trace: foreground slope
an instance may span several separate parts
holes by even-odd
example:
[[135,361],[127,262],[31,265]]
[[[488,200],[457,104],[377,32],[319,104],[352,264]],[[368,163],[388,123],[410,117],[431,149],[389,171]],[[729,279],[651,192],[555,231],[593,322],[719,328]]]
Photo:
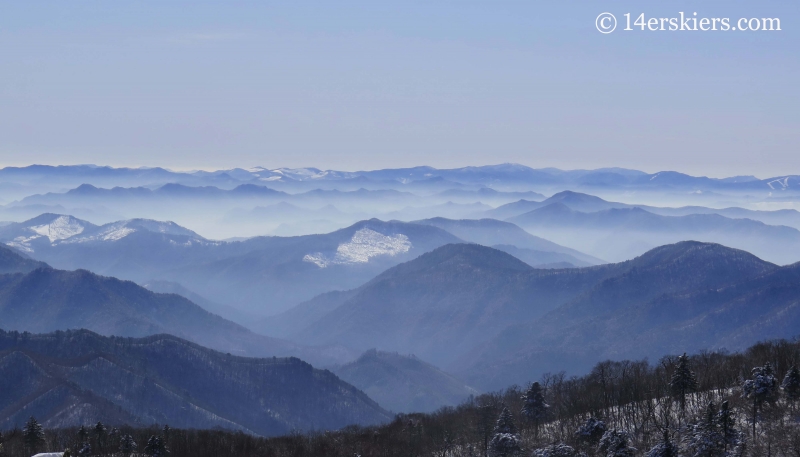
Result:
[[221,351],[248,356],[299,356],[311,362],[324,364],[339,360],[336,353],[313,349],[256,334],[239,325],[208,312],[185,298],[175,294],[162,294],[154,293],[132,282],[99,276],[84,270],[69,271],[42,268],[26,273],[0,275],[0,315],[3,329],[41,333],[67,329],[84,328],[106,335],[138,337],[162,333],[169,333]]
[[99,420],[112,424],[164,424],[185,428],[223,428],[265,435],[285,434],[293,430],[337,429],[350,424],[373,424],[389,420],[389,415],[362,392],[340,380],[330,372],[318,370],[295,358],[252,359],[233,356],[207,349],[172,336],[160,335],[140,339],[104,337],[88,331],[82,330],[37,335],[0,331],[0,428],[21,427],[32,414],[48,428],[75,426]]
[[470,395],[474,395],[478,392],[454,377],[412,355],[408,356],[374,350],[369,350],[356,360],[348,364],[335,368],[334,372],[343,380],[359,388],[385,408],[395,412],[409,413],[416,412],[432,412],[444,406],[455,406],[468,399]]

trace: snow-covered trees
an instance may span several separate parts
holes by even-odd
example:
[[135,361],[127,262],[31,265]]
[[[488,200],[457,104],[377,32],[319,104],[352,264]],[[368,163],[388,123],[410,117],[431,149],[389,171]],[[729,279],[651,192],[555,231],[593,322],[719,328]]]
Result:
[[679,450],[676,444],[672,442],[669,431],[664,429],[662,440],[647,452],[646,457],[679,457]]
[[695,457],[724,457],[724,444],[721,434],[718,429],[716,421],[716,409],[714,403],[710,402],[707,406],[705,416],[699,419],[694,423],[689,425],[684,440],[685,447],[688,456]]
[[533,457],[580,457],[586,455],[581,453],[580,453],[570,446],[563,444],[555,444],[543,448],[534,450]]
[[787,400],[788,401],[793,404],[799,400],[800,400],[800,370],[798,370],[797,366],[792,366],[785,376],[782,382],[781,387]]
[[90,443],[88,442],[84,442],[80,447],[78,451],[78,455],[81,456],[91,456],[92,454],[92,447]]
[[684,438],[685,454],[692,457],[719,457],[736,456],[741,454],[745,443],[742,434],[735,427],[735,422],[727,402],[723,403],[718,413],[714,402],[709,402],[704,416],[700,418],[694,423],[689,425]]
[[778,383],[771,365],[768,361],[761,367],[756,367],[752,369],[752,378],[745,381],[742,386],[742,394],[744,397],[752,400],[752,436],[755,441],[756,435],[756,425],[758,421],[758,412],[762,408],[764,403],[774,403],[777,398],[777,389]]
[[593,416],[587,419],[586,423],[578,429],[576,433],[580,438],[588,443],[588,444],[593,445],[597,444],[606,432],[607,428],[605,422],[602,421]]
[[761,367],[756,367],[752,369],[752,374],[753,378],[745,381],[742,387],[745,397],[755,399],[758,403],[771,402],[775,401],[777,393],[777,381],[772,365],[768,362]]
[[107,445],[108,431],[106,427],[102,422],[98,421],[93,429],[97,446],[97,451],[102,454],[104,452]]
[[126,457],[130,456],[133,453],[138,449],[138,446],[134,439],[130,434],[126,434],[120,438],[120,442],[119,451]]
[[490,455],[493,457],[501,457],[518,456],[521,452],[520,438],[510,412],[507,407],[504,407],[498,419],[494,430],[494,434],[489,444]]
[[165,456],[168,452],[164,443],[160,435],[154,435],[149,438],[144,450],[147,455],[153,457],[160,457]]
[[525,418],[533,423],[535,430],[538,436],[539,425],[542,421],[546,420],[550,406],[545,402],[544,393],[539,382],[534,382],[529,387],[523,397],[523,402],[522,413]]
[[23,429],[23,435],[24,443],[30,452],[34,454],[44,442],[44,430],[37,420],[32,415],[26,423]]
[[690,368],[688,355],[687,357],[686,353],[679,357],[669,385],[671,394],[676,399],[680,401],[681,409],[685,410],[686,398],[687,395],[696,391],[698,386],[695,374]]
[[636,455],[637,449],[630,445],[632,438],[629,432],[625,430],[609,430],[604,433],[600,440],[598,448],[601,453],[607,457],[632,457]]

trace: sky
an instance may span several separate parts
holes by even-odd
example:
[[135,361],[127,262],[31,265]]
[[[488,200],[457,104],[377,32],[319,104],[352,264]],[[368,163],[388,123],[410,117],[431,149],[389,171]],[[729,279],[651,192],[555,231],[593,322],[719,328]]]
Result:
[[[461,1],[211,2],[167,1],[0,2],[0,165],[91,163],[116,166],[162,166],[178,170],[265,166],[356,170],[423,165],[453,167],[513,162],[535,167],[582,169],[615,166],[649,171],[672,170],[708,176],[800,174],[800,4],[796,1],[551,1]],[[625,16],[676,17],[681,12],[712,18],[781,18],[781,32],[624,31]],[[596,17],[605,11],[617,16],[618,29],[605,35],[596,30]]]

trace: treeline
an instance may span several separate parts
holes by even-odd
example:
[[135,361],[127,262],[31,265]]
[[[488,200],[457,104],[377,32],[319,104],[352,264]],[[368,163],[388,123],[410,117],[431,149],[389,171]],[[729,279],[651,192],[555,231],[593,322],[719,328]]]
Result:
[[99,423],[73,429],[44,430],[32,419],[23,430],[13,430],[2,434],[2,456],[28,456],[37,451],[69,451],[70,455],[139,455],[185,457],[226,456],[365,456],[508,456],[519,455],[545,457],[598,456],[638,456],[659,457],[684,456],[785,456],[800,457],[800,426],[798,422],[800,394],[800,340],[767,342],[755,345],[743,353],[706,352],[692,356],[670,356],[650,365],[647,361],[601,362],[587,376],[567,378],[564,373],[548,374],[526,387],[512,386],[504,391],[478,396],[456,407],[444,408],[432,414],[401,414],[388,424],[376,427],[351,427],[341,430],[266,438],[220,430],[178,430],[167,427],[133,428],[129,427],[109,428]]

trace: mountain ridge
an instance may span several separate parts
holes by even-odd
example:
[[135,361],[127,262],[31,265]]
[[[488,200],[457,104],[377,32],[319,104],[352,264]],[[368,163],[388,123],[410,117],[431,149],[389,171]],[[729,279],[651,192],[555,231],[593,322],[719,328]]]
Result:
[[327,371],[318,370],[298,359],[248,359],[217,352],[170,335],[156,335],[144,338],[103,337],[86,329],[38,335],[26,333],[0,331],[0,379],[16,379],[0,392],[0,427],[8,428],[22,425],[32,413],[48,428],[73,427],[92,421],[101,420],[112,425],[149,425],[160,423],[182,428],[222,428],[269,436],[287,433],[295,429],[308,431],[343,427],[352,424],[372,424],[388,421],[389,415],[364,394]]

